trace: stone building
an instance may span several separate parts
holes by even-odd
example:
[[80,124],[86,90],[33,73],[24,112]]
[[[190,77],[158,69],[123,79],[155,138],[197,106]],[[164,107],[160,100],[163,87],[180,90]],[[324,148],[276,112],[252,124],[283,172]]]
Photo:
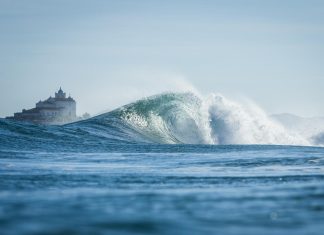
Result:
[[36,107],[28,110],[24,109],[23,108],[22,112],[14,113],[14,117],[8,117],[6,118],[21,121],[25,121],[34,123],[39,124],[64,124],[72,122],[78,120],[76,113],[76,103],[74,99],[70,96],[66,98],[66,92],[65,94],[61,88],[55,93],[55,97],[50,97],[44,101],[40,101],[36,103]]

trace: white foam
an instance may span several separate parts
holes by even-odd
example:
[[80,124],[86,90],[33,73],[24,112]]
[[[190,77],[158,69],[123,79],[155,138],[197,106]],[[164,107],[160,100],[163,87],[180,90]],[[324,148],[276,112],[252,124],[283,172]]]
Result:
[[309,142],[302,137],[296,134],[288,132],[284,127],[270,119],[266,113],[259,107],[253,104],[244,105],[227,99],[221,95],[212,94],[208,96],[206,101],[209,105],[209,113],[211,121],[210,124],[212,127],[213,135],[218,144],[269,144],[292,145],[309,145]]

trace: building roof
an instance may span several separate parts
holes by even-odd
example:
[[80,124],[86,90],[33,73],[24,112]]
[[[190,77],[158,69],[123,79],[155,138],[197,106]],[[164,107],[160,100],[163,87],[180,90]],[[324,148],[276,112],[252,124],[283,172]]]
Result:
[[31,109],[27,109],[29,110],[23,109],[23,113],[38,113],[39,109],[37,108],[33,108]]

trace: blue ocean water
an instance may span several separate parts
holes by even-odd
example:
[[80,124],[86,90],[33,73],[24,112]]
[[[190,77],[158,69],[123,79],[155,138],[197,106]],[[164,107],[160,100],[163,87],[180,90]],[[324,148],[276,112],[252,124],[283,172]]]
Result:
[[83,121],[62,126],[42,126],[0,119],[0,234],[16,234],[289,234],[322,234],[324,227],[324,147],[315,146],[297,136],[284,132],[277,126],[256,113],[257,119],[250,120],[247,113],[230,105],[230,110],[222,98],[216,97],[214,101],[208,104],[208,119],[204,115],[205,105],[197,97],[186,94],[165,94],[137,102],[108,113]]

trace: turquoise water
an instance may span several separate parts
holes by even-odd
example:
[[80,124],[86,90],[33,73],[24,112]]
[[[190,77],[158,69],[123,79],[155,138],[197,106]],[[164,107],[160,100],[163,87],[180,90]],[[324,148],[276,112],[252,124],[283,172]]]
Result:
[[[192,114],[193,106],[186,104],[181,108],[169,95],[166,106],[164,100],[161,108],[160,98],[130,105],[123,108],[85,121],[62,126],[41,126],[0,119],[0,234],[183,234],[322,234],[324,227],[324,148],[313,146],[299,146],[267,144],[260,144],[257,140],[267,127],[262,127],[255,138],[256,144],[246,144],[247,139],[235,137],[225,118],[210,118],[208,128],[192,116],[184,115],[183,110],[191,110],[186,113]],[[262,135],[263,141],[267,143],[269,140],[286,141],[286,137],[279,139],[270,137],[280,132]],[[192,98],[190,104],[197,105]],[[234,141],[243,141],[244,145]]]

